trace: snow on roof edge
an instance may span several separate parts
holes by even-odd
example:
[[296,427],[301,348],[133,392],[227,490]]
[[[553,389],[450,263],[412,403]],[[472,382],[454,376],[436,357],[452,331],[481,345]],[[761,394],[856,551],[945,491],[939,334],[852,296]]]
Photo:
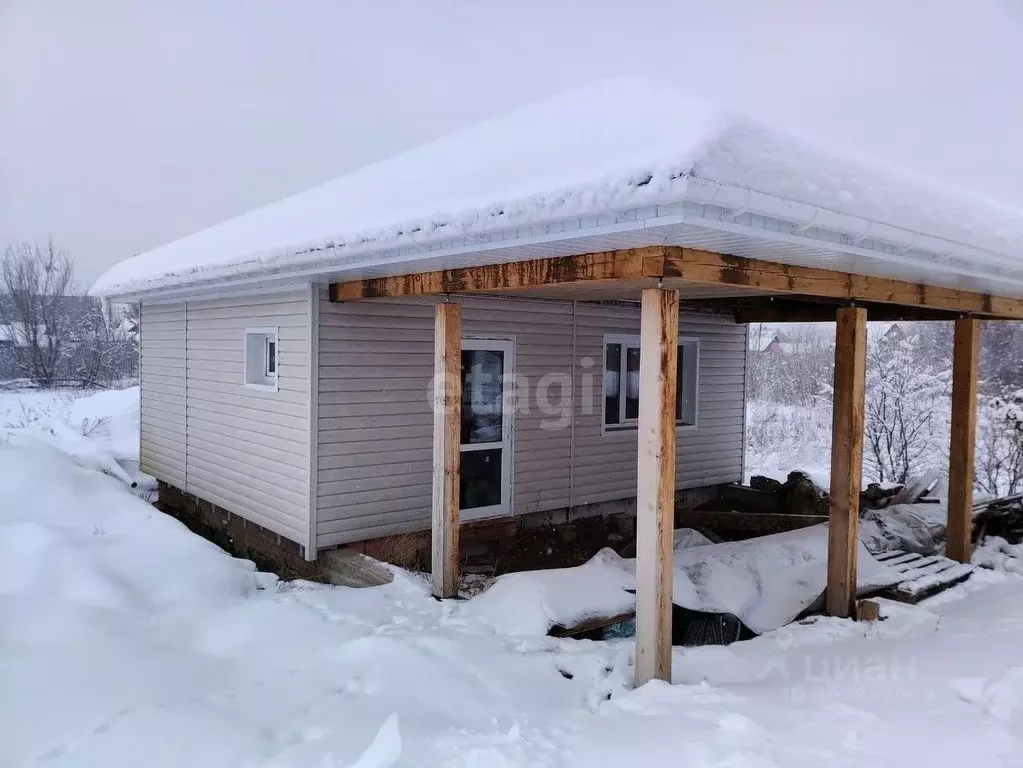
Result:
[[[354,181],[380,185],[380,175],[399,174],[407,165],[439,174],[428,153],[452,153],[450,138],[468,135],[469,148],[501,171],[516,175],[500,162],[502,146],[487,144],[475,133],[491,137],[506,115],[467,129],[287,199],[119,263],[96,281],[90,292],[114,297],[168,288],[207,284],[230,278],[292,271],[316,265],[341,267],[353,257],[404,246],[426,246],[459,236],[477,236],[527,225],[547,225],[577,217],[600,216],[652,204],[665,205],[686,200],[691,176],[834,213],[948,245],[948,250],[984,251],[1000,262],[1016,264],[1011,252],[1023,248],[1023,212],[1007,205],[862,158],[844,156],[750,120],[696,107],[694,125],[685,141],[669,143],[671,152],[652,160],[632,154],[633,163],[615,163],[616,173],[573,177],[570,184],[531,188],[524,194],[491,197],[487,203],[447,213],[401,219],[381,226],[350,227],[333,235],[317,235],[262,249],[230,252],[230,231],[290,209],[304,215],[303,203],[338,183],[342,201]],[[692,106],[679,107],[660,91],[648,89],[638,101],[640,111],[670,110],[689,116]],[[573,102],[568,92],[568,113],[555,111],[555,126],[566,118],[581,119],[607,113],[606,103]],[[190,241],[207,239],[216,247],[218,237],[228,241],[194,263],[187,263]],[[550,128],[550,105],[567,96],[563,94],[509,114],[516,115],[538,109]],[[579,88],[611,91],[617,97],[624,86],[621,80]],[[560,138],[542,135],[541,152]],[[186,262],[176,269],[164,267],[168,260]],[[657,134],[648,142],[654,145],[666,138]],[[328,204],[324,217],[329,222],[334,211]],[[634,144],[645,151],[647,136]],[[978,261],[987,257],[968,253],[966,258]]]
[[[481,235],[522,226],[541,226],[559,223],[572,218],[581,218],[619,212],[654,203],[663,205],[683,201],[688,171],[681,166],[668,166],[649,170],[645,169],[603,180],[593,187],[578,189],[567,188],[493,204],[452,217],[437,215],[409,220],[373,230],[366,230],[346,236],[312,240],[289,247],[270,249],[247,254],[236,260],[168,272],[145,279],[116,282],[116,265],[98,278],[90,289],[90,294],[113,297],[175,287],[272,272],[282,267],[296,269],[318,265],[344,265],[344,257],[386,250],[403,245],[426,245],[459,236]],[[334,255],[326,259],[310,255],[329,251]],[[676,193],[660,197],[656,194],[663,190]],[[606,205],[592,204],[597,200],[606,200]],[[175,241],[160,249],[175,245]]]

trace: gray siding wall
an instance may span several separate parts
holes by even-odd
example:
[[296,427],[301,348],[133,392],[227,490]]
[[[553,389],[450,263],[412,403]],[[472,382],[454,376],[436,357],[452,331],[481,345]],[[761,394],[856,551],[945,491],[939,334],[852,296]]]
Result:
[[[684,312],[680,318],[679,336],[699,338],[698,427],[679,427],[677,432],[676,488],[692,488],[740,480],[742,466],[746,328],[726,316]],[[602,412],[598,411],[588,416],[579,412],[576,419],[573,471],[574,504],[584,504],[635,496],[637,477],[637,431],[602,432]],[[576,322],[577,354],[602,361],[604,334],[640,334],[639,310],[579,303]]]
[[[311,349],[312,337],[309,290],[294,291],[226,299],[198,300],[176,305],[143,305],[142,326],[143,351],[142,388],[143,447],[152,442],[155,450],[166,435],[169,444],[142,466],[155,476],[301,544],[308,544],[311,497],[310,424]],[[268,326],[279,327],[278,391],[261,391],[245,387],[244,364],[245,329]],[[177,378],[169,382],[162,359],[158,369],[147,360],[149,339],[174,349]],[[171,387],[173,398],[166,404],[159,400]],[[164,426],[163,414],[174,419]]]
[[185,303],[169,304],[145,304],[141,306],[140,345],[140,419],[141,425],[140,466],[143,471],[182,489],[186,486],[185,433]]
[[[317,543],[319,547],[430,527],[432,424],[428,393],[433,370],[433,303],[428,301],[380,301],[340,304],[320,301]],[[561,373],[575,382],[563,393],[556,384],[547,391],[552,404],[574,391],[570,422],[557,429],[557,420],[539,412],[535,395],[514,415],[513,506],[516,514],[636,496],[636,432],[602,433],[601,386],[604,334],[639,333],[638,307],[475,298],[462,299],[464,334],[514,339],[516,372],[535,388],[543,375]],[[680,335],[700,338],[699,427],[679,430],[677,486],[687,488],[739,480],[742,465],[745,328],[723,316],[683,313]],[[594,402],[586,403],[586,376],[593,376]]]
[[[311,337],[308,290],[267,295],[187,302],[187,490],[301,544],[307,541],[309,514],[309,361]],[[246,327],[277,326],[279,339],[278,392],[253,390],[244,386],[244,343]]]

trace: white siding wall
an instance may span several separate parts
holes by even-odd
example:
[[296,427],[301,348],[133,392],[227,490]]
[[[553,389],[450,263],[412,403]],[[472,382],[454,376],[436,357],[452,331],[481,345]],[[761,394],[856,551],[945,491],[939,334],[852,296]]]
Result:
[[[428,301],[379,301],[338,304],[320,302],[319,362],[318,545],[323,546],[430,527],[432,418],[427,394],[433,370],[433,304]],[[636,432],[602,433],[600,393],[604,334],[639,332],[638,307],[462,298],[464,334],[515,339],[516,370],[534,389],[544,374],[561,373],[575,379],[574,423],[552,430],[555,421],[537,411],[535,396],[514,416],[514,512],[523,513],[636,496]],[[740,479],[742,451],[745,328],[722,316],[684,313],[681,334],[701,339],[701,360],[698,429],[679,432],[678,487],[688,488]],[[595,375],[596,395],[588,414],[582,395],[584,375]],[[555,404],[562,394],[556,385],[548,391]]]
[[140,414],[141,427],[140,466],[143,471],[182,489],[186,486],[185,466],[185,308],[183,303],[171,304],[143,304],[141,311],[140,346]]
[[[264,295],[196,301],[172,305],[142,305],[142,426],[143,468],[157,477],[299,543],[308,544],[310,505],[310,422],[311,340],[310,295],[308,289]],[[278,392],[260,391],[244,387],[245,328],[256,326],[279,326]]]
[[[692,488],[740,480],[742,470],[746,327],[725,316],[683,312],[679,325],[679,336],[699,338],[698,426],[694,428],[679,427],[677,435],[676,484],[677,488]],[[599,405],[595,414],[577,414],[573,468],[574,504],[583,504],[635,496],[637,477],[637,431],[602,432],[602,415]],[[577,356],[594,358],[602,371],[604,334],[640,334],[639,310],[579,303],[576,324]]]
[[[269,295],[187,302],[187,491],[238,514],[292,540],[306,544],[309,522],[310,348],[309,291],[296,291]],[[279,326],[278,392],[260,391],[244,387],[244,352],[246,327]]]

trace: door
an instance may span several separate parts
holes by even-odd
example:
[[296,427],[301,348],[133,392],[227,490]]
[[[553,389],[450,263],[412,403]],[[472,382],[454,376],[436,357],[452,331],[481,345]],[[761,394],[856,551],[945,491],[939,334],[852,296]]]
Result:
[[512,447],[511,400],[513,380],[513,346],[511,340],[463,339],[461,367],[462,389],[460,500],[461,520],[468,520],[511,514]]

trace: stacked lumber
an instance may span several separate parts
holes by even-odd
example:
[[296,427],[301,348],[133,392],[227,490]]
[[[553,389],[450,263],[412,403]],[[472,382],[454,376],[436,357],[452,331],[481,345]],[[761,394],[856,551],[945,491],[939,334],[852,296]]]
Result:
[[974,504],[972,509],[974,528],[974,540],[979,543],[986,536],[999,536],[1011,544],[1023,543],[1023,494],[1016,494]]

